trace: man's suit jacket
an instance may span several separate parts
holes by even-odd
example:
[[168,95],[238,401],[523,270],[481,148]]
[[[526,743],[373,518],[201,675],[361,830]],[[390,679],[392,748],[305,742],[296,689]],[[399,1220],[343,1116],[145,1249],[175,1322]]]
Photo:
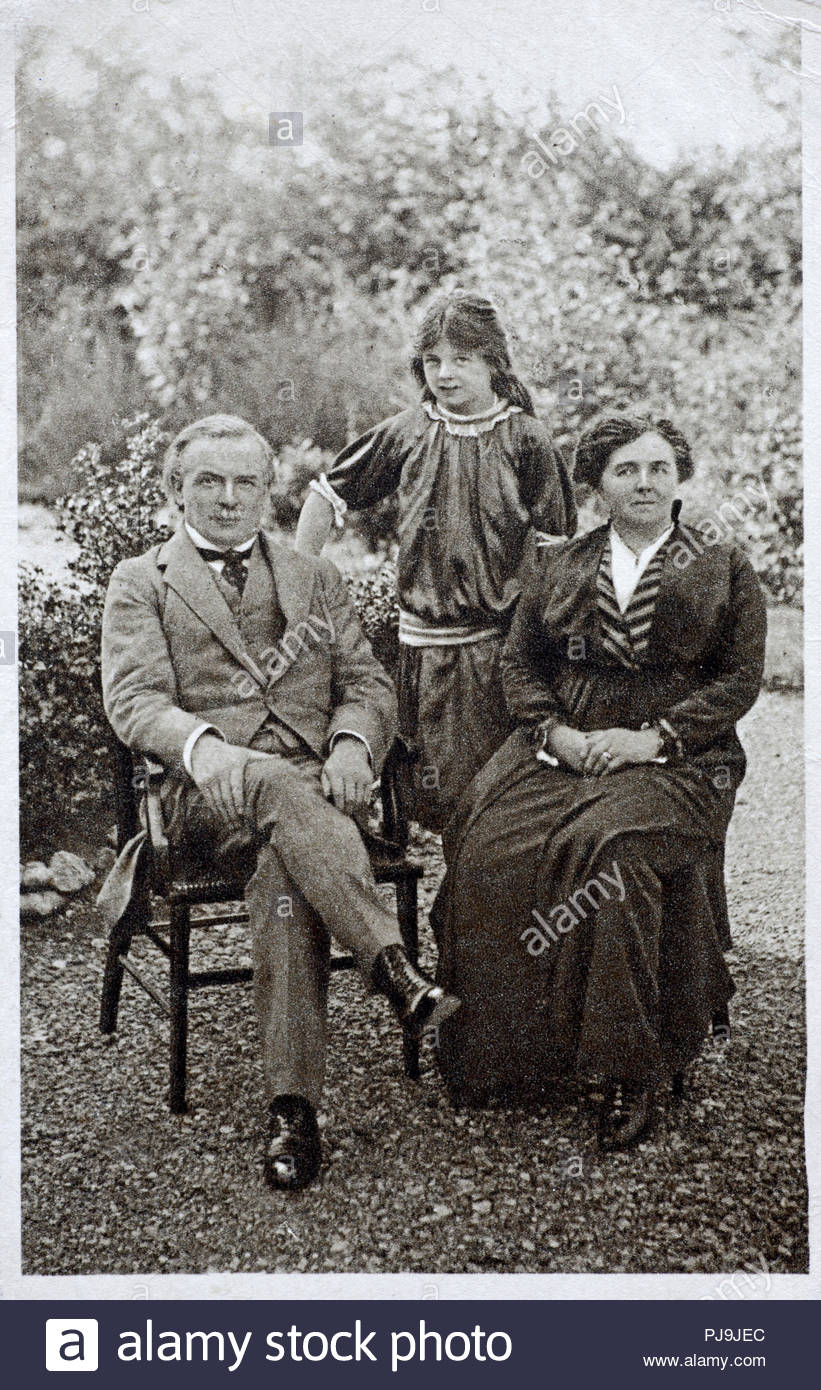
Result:
[[252,553],[242,606],[249,619],[273,599],[285,617],[285,634],[264,652],[249,653],[238,622],[211,571],[181,525],[170,540],[139,557],[121,562],[112,574],[103,615],[102,656],[103,697],[107,716],[119,738],[135,751],[153,754],[169,769],[181,771],[183,749],[191,732],[204,721],[217,725],[229,743],[247,747],[271,711],[297,747],[307,745],[319,759],[327,755],[333,734],[346,729],[366,739],[377,775],[396,730],[396,705],[392,683],[372,654],[341,576],[329,560],[309,558],[279,545],[265,532]]
[[[246,747],[271,714],[284,746],[325,758],[335,732],[348,731],[365,739],[377,776],[398,725],[393,684],[375,658],[362,632],[344,581],[331,561],[310,558],[279,545],[265,532],[252,553],[243,597],[242,620],[247,631],[264,632],[273,610],[284,619],[284,633],[265,650],[250,651],[222,588],[181,525],[172,538],[143,555],[120,563],[112,575],[104,608],[102,640],[102,676],[105,711],[118,737],[134,751],[153,755],[171,772],[185,777],[182,759],[187,738],[204,721],[217,727],[229,743]],[[146,834],[140,832],[122,851],[101,889],[97,903],[111,923],[128,907]]]

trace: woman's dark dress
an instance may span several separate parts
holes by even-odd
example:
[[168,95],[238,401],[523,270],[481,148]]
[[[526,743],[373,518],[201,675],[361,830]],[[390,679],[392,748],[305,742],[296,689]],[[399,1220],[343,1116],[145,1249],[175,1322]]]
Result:
[[472,777],[504,741],[512,727],[501,684],[498,660],[521,589],[521,574],[532,558],[536,531],[561,536],[575,530],[575,504],[566,471],[542,423],[505,401],[486,417],[462,424],[426,401],[379,424],[341,451],[326,481],[350,510],[366,509],[396,491],[399,511],[398,595],[401,608],[427,626],[444,629],[472,627],[485,631],[482,639],[453,645],[400,646],[398,678],[400,731],[417,754],[412,814],[430,829],[440,831]]
[[[696,1056],[714,1015],[734,992],[721,949],[727,923],[721,871],[725,835],[746,761],[734,724],[754,704],[764,670],[765,608],[756,576],[741,550],[727,545],[706,549],[698,533],[677,526],[666,548],[647,648],[635,669],[627,669],[604,645],[596,579],[610,529],[604,527],[544,551],[539,568],[523,595],[501,660],[506,697],[519,726],[472,783],[445,835],[448,871],[433,913],[440,951],[439,981],[462,998],[462,1008],[441,1030],[439,1063],[454,1095],[481,1101],[495,1094],[537,1092],[555,1075],[573,1072],[655,1083]],[[681,755],[601,776],[585,776],[535,760],[533,726],[553,715],[575,728],[639,727],[662,717],[679,736]]]

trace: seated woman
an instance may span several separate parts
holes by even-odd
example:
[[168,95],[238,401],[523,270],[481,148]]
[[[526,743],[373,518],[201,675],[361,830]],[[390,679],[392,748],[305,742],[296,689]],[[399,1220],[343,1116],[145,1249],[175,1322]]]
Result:
[[610,523],[544,550],[519,605],[503,656],[504,693],[519,727],[472,782],[445,834],[449,869],[433,913],[440,950],[440,982],[464,1000],[439,1037],[439,1062],[453,1099],[475,1102],[543,1093],[557,1075],[597,1076],[606,1082],[598,1143],[605,1150],[627,1147],[649,1131],[655,1090],[697,1055],[714,1015],[723,1013],[734,990],[722,953],[726,924],[722,872],[724,840],[746,760],[734,726],[757,698],[763,673],[766,617],[760,586],[748,560],[735,544],[708,545],[700,532],[680,524],[676,489],[694,471],[689,445],[670,421],[613,415],[587,430],[576,449],[575,481],[594,487],[610,515]]

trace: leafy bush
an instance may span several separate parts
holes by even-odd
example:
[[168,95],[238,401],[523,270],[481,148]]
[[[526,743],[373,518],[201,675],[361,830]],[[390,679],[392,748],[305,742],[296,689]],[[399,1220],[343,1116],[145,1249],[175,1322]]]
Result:
[[751,520],[746,542],[748,553],[767,591],[779,603],[801,605],[803,593],[803,538],[802,435],[798,414],[783,415],[775,408],[770,408],[764,431],[751,442],[751,461],[734,470],[727,479],[728,492],[747,482],[758,480],[766,487],[769,501],[765,511]]
[[38,567],[23,566],[19,591],[20,639],[20,790],[23,840],[27,842],[47,836],[67,819],[87,818],[100,810],[111,786],[106,756],[108,729],[102,705],[99,675],[99,657],[102,608],[110,573],[121,559],[141,553],[169,534],[162,520],[166,501],[160,485],[158,463],[166,438],[155,422],[143,417],[121,423],[119,447],[107,454],[99,444],[86,445],[71,462],[72,492],[57,503],[58,530],[80,548],[70,565],[71,581],[65,588],[48,579]]
[[24,847],[35,845],[40,855],[44,839],[50,849],[57,829],[95,812],[102,802],[105,781],[106,729],[99,683],[99,610],[75,590],[66,592],[34,566],[22,570],[19,589],[20,641],[19,697],[20,701],[20,782],[21,836]]

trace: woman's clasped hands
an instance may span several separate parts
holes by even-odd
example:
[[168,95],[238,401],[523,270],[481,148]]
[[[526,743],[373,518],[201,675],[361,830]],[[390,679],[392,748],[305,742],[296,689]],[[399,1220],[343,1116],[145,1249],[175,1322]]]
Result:
[[605,775],[627,766],[654,761],[661,752],[662,738],[655,728],[633,730],[618,727],[584,732],[559,724],[552,729],[547,740],[549,751],[565,766],[582,775]]

